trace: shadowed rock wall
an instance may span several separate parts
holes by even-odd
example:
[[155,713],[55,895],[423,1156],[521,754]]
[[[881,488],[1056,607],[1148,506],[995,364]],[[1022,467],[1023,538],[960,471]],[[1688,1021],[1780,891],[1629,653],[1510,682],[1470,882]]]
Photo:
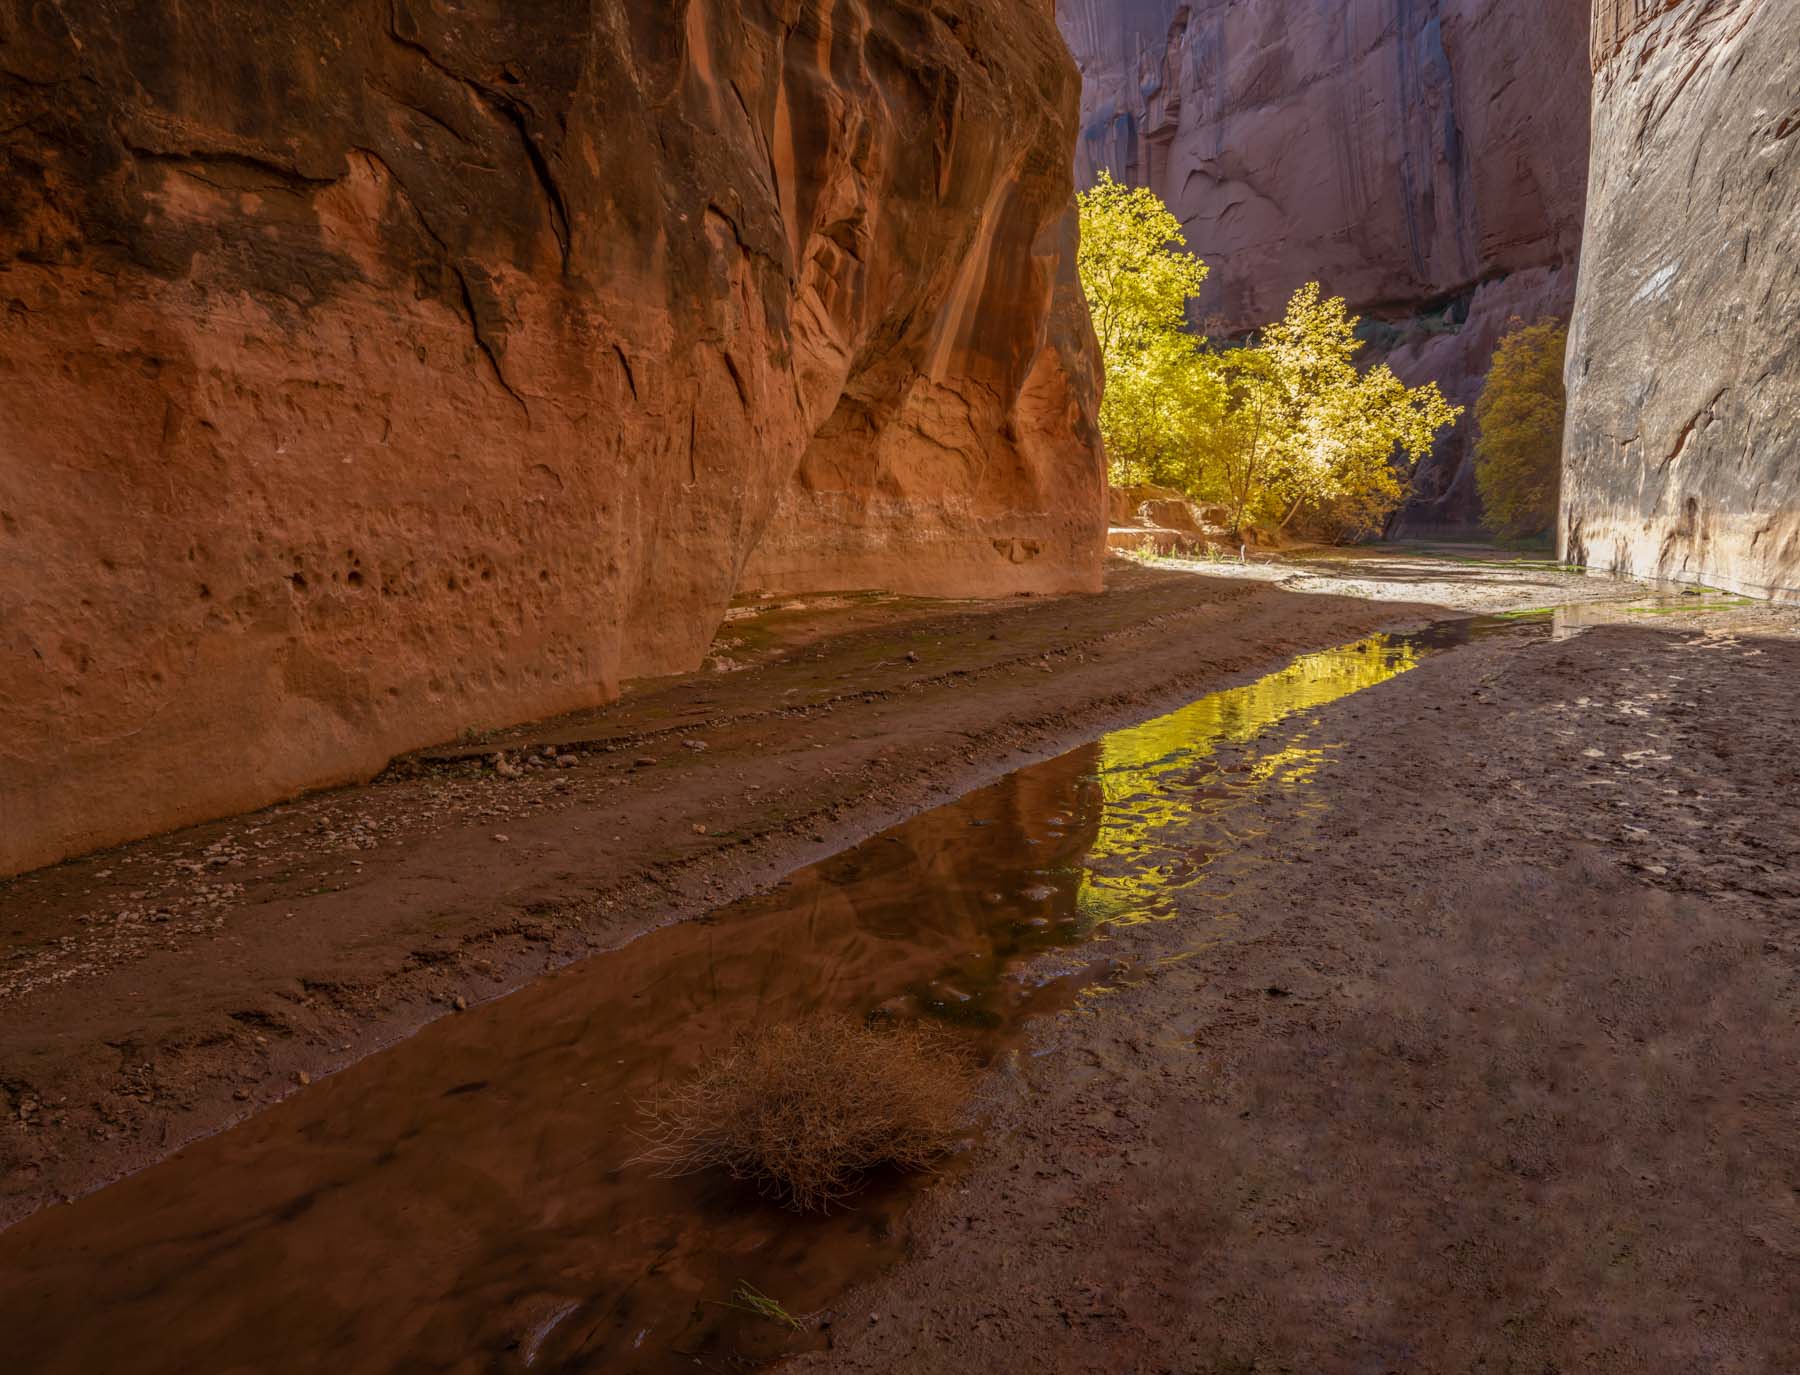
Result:
[[[1098,168],[1155,189],[1182,219],[1191,248],[1214,267],[1195,322],[1213,337],[1233,337],[1278,317],[1293,289],[1314,278],[1366,316],[1371,359],[1385,356],[1408,381],[1437,380],[1453,399],[1472,404],[1508,318],[1568,313],[1573,297],[1586,176],[1589,87],[1587,7],[1579,0],[1140,0],[1058,0],[1058,18],[1085,77],[1077,183],[1090,184]],[[1469,454],[1473,417],[1464,418],[1422,470],[1407,521],[1415,529],[1470,526],[1479,515]]]
[[1602,0],[1595,44],[1594,156],[1585,253],[1568,365],[1569,402],[1562,523],[1564,556],[1600,568],[1800,600],[1800,11],[1788,0]]
[[1066,261],[1077,86],[1046,0],[543,0],[355,0],[351,3],[0,0],[0,710],[0,872],[373,772],[398,750],[604,700],[624,677],[695,666],[750,563],[756,580],[975,594],[1097,588],[1105,528],[1090,337]]

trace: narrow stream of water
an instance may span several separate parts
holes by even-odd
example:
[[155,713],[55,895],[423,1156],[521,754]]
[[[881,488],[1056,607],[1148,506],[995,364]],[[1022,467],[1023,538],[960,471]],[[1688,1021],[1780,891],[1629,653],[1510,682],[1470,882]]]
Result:
[[1117,925],[1169,919],[1214,856],[1255,837],[1244,801],[1264,789],[1306,789],[1337,745],[1298,715],[1406,672],[1426,654],[1500,625],[1461,622],[1413,636],[1380,636],[1298,659],[1281,671],[1014,774],[795,875],[774,890],[588,960],[465,1016],[446,1019],[238,1127],[72,1206],[44,1211],[0,1236],[0,1328],[8,1356],[33,1372],[171,1372],[612,1371],[741,1369],[810,1341],[722,1305],[744,1279],[798,1312],[814,1311],[898,1258],[897,1220],[922,1181],[878,1178],[849,1211],[799,1219],[718,1178],[659,1179],[622,1165],[634,1151],[634,1106],[658,1081],[684,1074],[744,1026],[817,1008],[936,1017],[962,1029],[983,1056],[1006,1047],[1030,1016],[1064,1005],[1103,970],[1101,949],[1082,949]]

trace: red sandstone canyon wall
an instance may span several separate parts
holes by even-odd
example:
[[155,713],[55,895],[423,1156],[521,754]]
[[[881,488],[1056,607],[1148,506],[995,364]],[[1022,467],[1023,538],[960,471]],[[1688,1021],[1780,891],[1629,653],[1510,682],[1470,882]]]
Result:
[[1105,526],[1090,334],[1068,262],[1077,80],[1046,0],[543,0],[349,0],[339,3],[0,0],[0,873],[373,772],[403,749],[604,700],[622,678],[695,666],[733,593],[744,585],[883,586],[928,594],[1079,590],[1097,587]]
[[1800,176],[1800,7],[1787,0],[1597,0],[1595,33],[1594,152],[1583,264],[1567,369],[1569,392],[1561,534],[1564,555],[1592,566],[1639,576],[1721,586],[1785,600],[1800,600]]
[[[1589,14],[1580,0],[1092,0],[1058,0],[1058,17],[1084,77],[1077,181],[1087,185],[1099,168],[1156,190],[1181,217],[1191,247],[1214,267],[1195,323],[1215,337],[1232,337],[1279,316],[1292,289],[1314,278],[1365,315],[1372,357],[1387,357],[1410,382],[1435,378],[1455,400],[1473,403],[1496,341],[1511,315],[1568,314],[1573,297],[1586,187]],[[1414,530],[1470,526],[1479,514],[1469,456],[1471,418],[1464,420],[1423,468],[1406,523]]]

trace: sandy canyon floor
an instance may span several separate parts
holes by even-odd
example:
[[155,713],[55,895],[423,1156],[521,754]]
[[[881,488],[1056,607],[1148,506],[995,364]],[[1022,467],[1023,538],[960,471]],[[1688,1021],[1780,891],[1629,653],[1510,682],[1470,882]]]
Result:
[[[881,1272],[807,1312],[806,1332],[704,1358],[719,1370],[784,1351],[824,1369],[1135,1371],[1784,1371],[1800,1366],[1800,831],[1800,615],[1713,596],[1645,603],[1641,588],[1468,553],[1390,549],[1240,568],[1116,563],[1103,597],[943,605],[862,596],[794,599],[735,610],[705,671],[636,688],[613,707],[400,760],[377,782],[108,852],[0,884],[0,1224],[0,1269],[112,1191],[56,1207],[268,1108],[441,1017],[477,1026],[484,1004],[570,962],[710,911],[936,804],[1324,648],[1461,615],[1589,604],[1549,625],[1525,618],[1342,695],[1221,735],[1200,767],[1160,781],[1157,847],[1187,856],[1175,881],[1044,965],[1069,991],[992,1044],[978,1144],[883,1226]],[[512,1359],[529,1366],[547,1320],[522,1309]],[[1234,780],[1259,778],[1225,821],[1204,803]],[[574,1348],[549,1368],[588,1369]]]

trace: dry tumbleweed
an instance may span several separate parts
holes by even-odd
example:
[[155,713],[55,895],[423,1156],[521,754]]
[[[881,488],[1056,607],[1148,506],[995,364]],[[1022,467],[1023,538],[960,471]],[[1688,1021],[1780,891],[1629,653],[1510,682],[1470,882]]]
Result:
[[846,1016],[821,1014],[744,1033],[684,1083],[664,1090],[640,1107],[647,1146],[631,1163],[655,1165],[665,1175],[684,1175],[715,1167],[758,1185],[764,1193],[795,1210],[825,1210],[852,1193],[866,1171],[885,1164],[920,1170],[948,1151],[958,1136],[961,1110],[973,1086],[974,1068],[941,1031],[918,1025],[869,1024]]

